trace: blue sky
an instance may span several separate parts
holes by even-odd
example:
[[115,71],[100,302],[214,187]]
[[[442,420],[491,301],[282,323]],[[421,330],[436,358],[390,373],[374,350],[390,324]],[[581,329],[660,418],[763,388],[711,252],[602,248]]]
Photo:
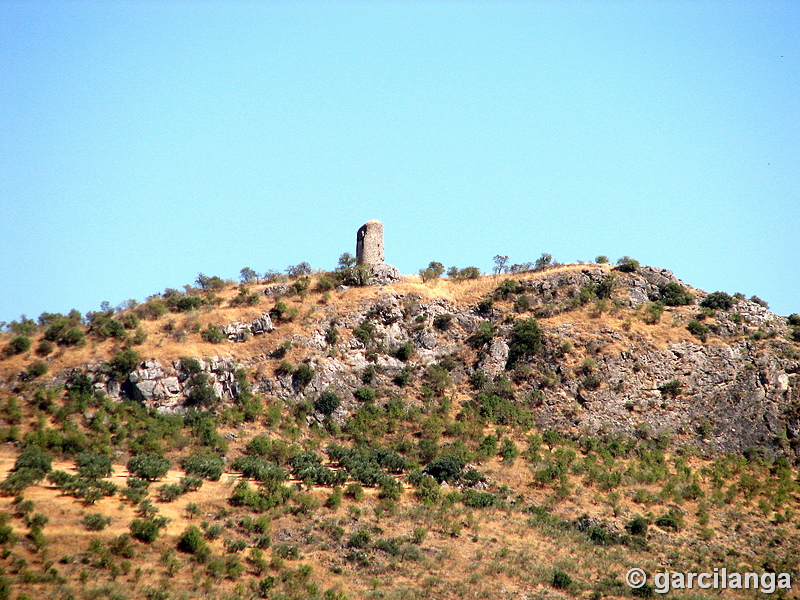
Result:
[[800,312],[800,3],[796,2],[169,2],[3,2],[0,12],[0,321],[75,308],[84,312],[194,282],[198,273],[235,278],[245,265],[261,272],[307,261],[315,268],[334,268],[341,252],[354,252],[356,229],[369,218],[384,221],[387,261],[412,274],[432,261],[491,270],[494,254],[508,255],[511,262],[533,261],[546,251],[562,262],[629,255],[646,264],[667,268],[695,287],[761,296],[778,313]]

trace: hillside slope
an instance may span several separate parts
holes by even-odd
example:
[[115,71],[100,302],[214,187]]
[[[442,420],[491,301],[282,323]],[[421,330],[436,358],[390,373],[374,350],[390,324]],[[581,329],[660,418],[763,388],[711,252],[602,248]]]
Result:
[[[646,267],[621,270],[605,265],[567,265],[547,270],[459,281],[413,278],[383,287],[336,287],[328,274],[239,287],[208,277],[204,289],[170,290],[139,305],[89,314],[87,323],[74,315],[43,315],[42,324],[16,323],[16,332],[3,334],[0,345],[9,349],[0,366],[5,480],[5,584],[28,597],[335,598],[625,597],[632,593],[622,578],[632,565],[649,571],[712,568],[798,573],[797,471],[792,468],[800,456],[800,345],[796,322],[770,313],[759,301],[691,289],[667,271]],[[153,477],[158,485],[127,478],[130,458],[166,457],[168,470]],[[93,532],[80,522],[89,513],[108,515],[112,525]],[[86,464],[101,464],[109,456],[112,470],[87,478]],[[725,590],[722,597],[753,597],[753,590]],[[155,540],[136,529],[149,524]]]

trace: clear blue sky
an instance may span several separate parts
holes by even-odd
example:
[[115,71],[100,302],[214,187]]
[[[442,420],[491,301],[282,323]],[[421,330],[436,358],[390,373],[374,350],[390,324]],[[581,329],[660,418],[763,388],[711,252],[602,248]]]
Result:
[[646,264],[667,268],[695,287],[761,296],[781,315],[800,309],[800,1],[755,2],[143,2],[0,2],[0,321],[78,308],[81,312],[193,283],[198,273],[235,278],[245,265],[261,272],[307,261],[315,268],[334,268],[341,252],[354,251],[356,229],[369,218],[384,221],[387,261],[412,274],[432,261],[491,270],[494,254],[508,255],[511,262],[533,261],[546,251],[562,262],[629,255]]

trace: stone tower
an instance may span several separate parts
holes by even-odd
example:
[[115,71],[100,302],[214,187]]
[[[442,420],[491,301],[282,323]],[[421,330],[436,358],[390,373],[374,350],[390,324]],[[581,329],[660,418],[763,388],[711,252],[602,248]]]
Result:
[[364,224],[357,232],[356,255],[358,265],[375,265],[384,264],[383,224],[379,221],[373,220]]

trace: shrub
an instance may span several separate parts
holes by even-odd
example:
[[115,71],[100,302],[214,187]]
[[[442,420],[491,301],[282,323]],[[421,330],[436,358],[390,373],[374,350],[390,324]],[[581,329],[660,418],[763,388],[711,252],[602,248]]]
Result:
[[485,316],[490,315],[494,304],[494,300],[490,297],[486,297],[479,301],[477,308],[478,313]]
[[497,300],[505,300],[512,296],[520,293],[524,291],[524,287],[516,281],[507,278],[497,287],[493,293],[492,297]]
[[31,340],[28,336],[22,335],[15,335],[10,341],[6,349],[7,354],[20,354],[29,350],[32,344]]
[[465,461],[460,457],[450,454],[446,454],[435,459],[423,469],[423,473],[430,475],[440,483],[444,481],[452,482],[458,479],[464,469]]
[[800,326],[800,314],[794,313],[787,317],[787,323],[791,326]]
[[625,528],[631,535],[644,536],[647,534],[648,526],[648,522],[646,518],[638,515],[635,517],[625,525]]
[[352,534],[346,543],[346,547],[350,548],[354,548],[363,549],[369,546],[371,539],[369,532],[363,529],[361,529],[356,532]]
[[693,335],[697,337],[704,342],[707,340],[707,336],[710,330],[710,328],[696,320],[691,320],[687,325],[687,330]]
[[224,464],[222,459],[219,455],[203,453],[201,454],[195,453],[184,459],[181,464],[182,467],[187,474],[195,475],[211,481],[218,481],[223,473]]
[[461,500],[464,505],[473,508],[487,508],[493,506],[497,498],[492,493],[478,491],[471,489],[467,489],[463,491]]
[[251,283],[258,280],[258,273],[248,267],[246,267],[240,270],[240,280],[244,283]]
[[172,502],[182,495],[184,491],[181,485],[177,484],[164,484],[158,487],[158,499],[163,502]]
[[659,322],[663,313],[664,309],[664,305],[660,301],[656,302],[649,302],[645,309],[644,320],[647,324],[653,325]]
[[568,574],[563,571],[556,569],[554,572],[553,577],[551,582],[553,587],[560,589],[565,589],[569,587],[572,583],[572,578]]
[[679,396],[682,392],[682,384],[677,380],[671,380],[656,388],[661,392],[662,396],[668,396],[675,397]]
[[410,342],[406,342],[397,348],[393,353],[396,358],[404,362],[408,361],[412,357],[414,353],[414,347]]
[[595,258],[595,262],[599,264],[608,264],[609,262],[609,258],[604,255],[600,255]]
[[121,381],[127,378],[139,365],[139,357],[138,353],[131,349],[126,349],[119,352],[109,361],[108,366],[109,374],[116,380]]
[[197,527],[192,525],[186,528],[178,539],[177,548],[181,551],[193,555],[199,560],[203,561],[210,555],[211,551],[201,532]]
[[625,256],[617,260],[617,265],[616,269],[622,272],[636,272],[640,266],[639,262],[633,259],[628,256]]
[[305,388],[313,379],[315,372],[309,365],[302,363],[293,371],[293,384],[296,388],[301,389]]
[[170,465],[169,460],[161,456],[153,454],[143,454],[131,458],[127,464],[127,468],[131,473],[140,478],[148,481],[152,481],[161,478],[168,472]]
[[76,466],[80,476],[90,479],[99,479],[108,477],[113,473],[113,468],[111,458],[103,454],[92,452],[81,452],[76,458]]
[[680,531],[683,526],[683,518],[681,512],[675,509],[671,509],[670,511],[661,515],[654,521],[655,525],[664,529],[669,529],[675,531]]
[[206,329],[201,333],[201,338],[205,341],[211,343],[218,344],[222,342],[225,338],[225,336],[217,325],[208,324]]
[[26,372],[26,379],[34,379],[41,376],[45,374],[49,371],[49,367],[48,363],[42,360],[37,360],[27,367]]
[[404,387],[410,383],[412,372],[409,366],[405,366],[404,368],[393,377],[393,383],[400,387]]
[[701,301],[700,306],[708,308],[712,310],[721,310],[725,311],[730,309],[734,303],[734,299],[728,294],[722,291],[718,291],[709,294]]
[[519,454],[519,451],[514,442],[509,438],[503,438],[498,454],[503,458],[503,462],[511,465]]
[[375,330],[375,325],[368,320],[364,320],[358,326],[353,329],[353,335],[366,346],[372,341]]
[[358,400],[362,402],[372,402],[375,400],[376,394],[374,390],[369,387],[358,387],[354,392],[354,397]]
[[151,543],[157,539],[161,528],[166,525],[166,519],[162,518],[157,519],[147,518],[134,518],[129,527],[130,528],[131,536],[145,543]]
[[442,331],[447,331],[452,326],[453,315],[448,313],[437,315],[433,320],[433,326],[438,329]]
[[540,352],[542,345],[542,335],[541,330],[535,318],[516,320],[512,330],[509,342],[509,352],[507,368],[513,367],[518,360],[530,357]]
[[447,276],[452,279],[457,280],[476,279],[480,278],[481,272],[479,268],[471,266],[462,269],[458,269],[455,265],[447,270]]
[[437,279],[444,273],[444,267],[441,263],[433,261],[429,263],[428,268],[420,269],[419,274],[423,282],[426,282],[430,280]]
[[55,349],[55,345],[50,341],[46,339],[42,339],[39,343],[36,349],[36,354],[43,357],[48,355],[52,353]]
[[338,395],[333,390],[326,390],[314,401],[314,409],[326,416],[330,415],[340,406],[341,401]]
[[203,304],[203,300],[200,296],[194,295],[186,295],[184,296],[180,296],[168,299],[168,304],[170,308],[177,312],[190,312],[199,309]]
[[546,269],[547,267],[554,266],[554,263],[552,255],[548,253],[543,253],[535,262],[534,266],[534,270],[539,271]]
[[694,296],[680,284],[676,282],[669,282],[659,288],[660,299],[665,305],[672,306],[690,305],[694,303]]
[[78,327],[73,327],[66,331],[66,332],[59,342],[69,346],[82,346],[86,344],[84,331]]
[[111,523],[112,519],[100,513],[93,513],[85,516],[81,522],[86,529],[90,531],[98,531],[102,530]]

